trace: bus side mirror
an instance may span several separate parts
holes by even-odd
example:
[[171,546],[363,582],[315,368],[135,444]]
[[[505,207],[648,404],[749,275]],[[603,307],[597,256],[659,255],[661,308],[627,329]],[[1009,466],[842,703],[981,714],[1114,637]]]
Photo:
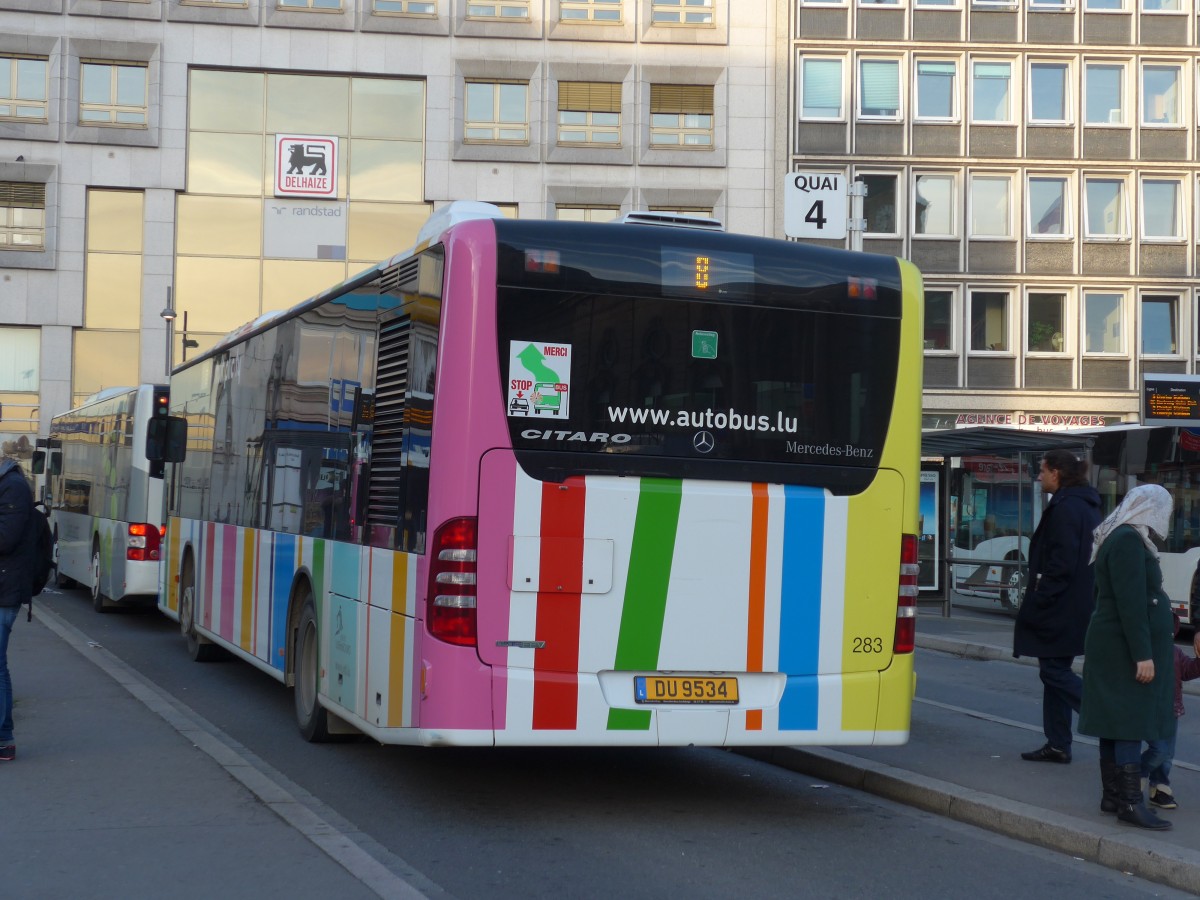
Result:
[[32,474],[37,475],[45,474],[45,460],[46,456],[45,451],[39,450],[34,450],[31,461],[31,470]]
[[146,447],[146,457],[148,461],[178,463],[184,460],[186,451],[187,423],[185,418],[172,416],[163,418],[152,418],[147,426]]

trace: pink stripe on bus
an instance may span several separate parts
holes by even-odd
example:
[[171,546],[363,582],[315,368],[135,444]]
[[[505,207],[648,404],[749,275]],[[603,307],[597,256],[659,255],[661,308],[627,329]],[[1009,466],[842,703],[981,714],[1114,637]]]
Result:
[[[439,344],[437,390],[432,424],[428,532],[431,536],[444,522],[459,516],[477,516],[488,494],[504,488],[490,485],[481,490],[478,474],[480,459],[497,448],[511,447],[505,404],[495,366],[497,339],[495,305],[496,264],[495,229],[491,219],[457,224],[444,239],[446,283],[463,294],[445,298],[441,306],[441,340]],[[421,652],[414,653],[413,684],[421,684],[421,667],[428,667],[428,694],[414,718],[420,727],[490,729],[503,719],[503,709],[493,712],[493,668],[480,663],[476,648],[457,647],[426,637]],[[417,561],[416,580],[422,586],[429,568],[424,556]],[[480,544],[498,539],[496,535],[479,535]],[[503,592],[497,602],[507,607],[507,592]],[[445,471],[470,474],[448,478]],[[417,617],[424,617],[425,610],[418,608]],[[507,546],[508,534],[500,536]]]
[[205,627],[211,629],[212,625],[212,606],[214,587],[214,574],[216,541],[215,532],[216,527],[215,523],[209,522],[205,524],[203,545],[201,549],[201,554],[204,560],[204,583],[202,591],[197,591],[197,595],[203,597],[203,610],[199,620]]

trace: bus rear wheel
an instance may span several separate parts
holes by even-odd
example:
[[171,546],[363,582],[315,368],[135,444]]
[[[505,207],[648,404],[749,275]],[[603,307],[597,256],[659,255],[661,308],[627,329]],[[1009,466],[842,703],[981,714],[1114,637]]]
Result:
[[[1025,583],[1025,577],[1019,565],[1015,565],[1005,584],[1000,591],[999,597],[1001,605],[1006,609],[1015,611],[1019,609],[1023,598]],[[1024,565],[1024,560],[1019,556],[1010,555],[1005,558]]]
[[328,713],[320,704],[318,697],[319,673],[319,635],[314,604],[310,595],[303,600],[303,607],[295,633],[294,654],[294,703],[298,727],[303,737],[310,742],[325,742],[329,740]]
[[104,595],[102,589],[102,560],[100,546],[98,541],[93,541],[92,558],[89,571],[91,586],[90,591],[92,604],[95,611],[102,613],[108,612],[110,607],[107,599]]
[[196,597],[194,567],[190,556],[185,563],[180,579],[179,608],[181,632],[185,640],[188,654],[194,661],[201,662],[214,661],[221,658],[221,649],[198,634],[195,627],[195,605]]

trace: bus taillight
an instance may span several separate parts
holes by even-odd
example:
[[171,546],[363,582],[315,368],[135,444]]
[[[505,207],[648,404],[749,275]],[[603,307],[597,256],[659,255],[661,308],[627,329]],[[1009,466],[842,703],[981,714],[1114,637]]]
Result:
[[919,563],[918,558],[918,539],[916,535],[903,534],[901,544],[901,556],[897,608],[897,617],[894,644],[894,653],[900,654],[913,653],[915,644],[915,631],[917,607]]
[[434,535],[431,557],[427,609],[427,629],[432,636],[449,643],[465,646],[475,646],[477,641],[476,597],[477,587],[477,531],[475,518],[463,517],[450,520],[442,525]]
[[126,556],[127,560],[136,561],[158,560],[160,555],[160,546],[161,542],[159,530],[153,524],[131,523],[128,527],[127,551]]

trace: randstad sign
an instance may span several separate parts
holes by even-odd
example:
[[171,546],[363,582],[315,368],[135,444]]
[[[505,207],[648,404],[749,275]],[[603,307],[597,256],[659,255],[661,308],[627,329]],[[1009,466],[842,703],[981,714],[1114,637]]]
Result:
[[336,199],[339,139],[335,136],[324,136],[285,134],[276,134],[274,193],[275,197],[299,197]]

